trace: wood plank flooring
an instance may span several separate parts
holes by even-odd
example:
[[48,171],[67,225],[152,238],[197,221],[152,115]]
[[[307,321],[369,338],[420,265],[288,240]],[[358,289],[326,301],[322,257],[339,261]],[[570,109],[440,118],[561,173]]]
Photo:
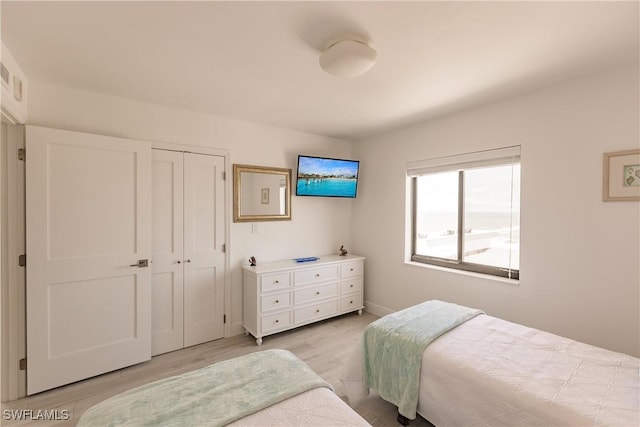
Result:
[[[242,335],[210,342],[154,357],[150,361],[18,400],[2,404],[1,426],[25,426],[42,427],[51,425],[60,426],[75,426],[79,418],[89,407],[116,394],[149,382],[190,371],[221,361],[256,351],[275,348],[287,349],[295,354],[332,385],[339,396],[346,400],[346,392],[341,380],[345,364],[364,328],[378,317],[365,313],[361,316],[353,313],[274,335],[266,337],[262,346],[257,346],[253,337]],[[371,424],[376,427],[396,426],[397,408],[373,395],[354,409]],[[32,410],[34,415],[40,410],[58,410],[58,414],[68,413],[72,419],[65,421],[21,420],[8,420],[11,410]],[[411,427],[428,427],[430,423],[419,417],[411,422]]]

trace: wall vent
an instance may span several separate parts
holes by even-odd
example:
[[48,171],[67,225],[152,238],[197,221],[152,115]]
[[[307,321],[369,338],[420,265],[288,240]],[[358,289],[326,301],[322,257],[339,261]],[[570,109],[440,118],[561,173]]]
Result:
[[9,89],[9,71],[5,64],[0,62],[0,72],[2,84],[5,88]]
[[3,42],[2,45],[2,60],[0,64],[0,79],[1,83],[0,88],[2,93],[1,100],[1,111],[2,115],[9,123],[14,124],[25,123],[27,118],[27,102],[28,80]]

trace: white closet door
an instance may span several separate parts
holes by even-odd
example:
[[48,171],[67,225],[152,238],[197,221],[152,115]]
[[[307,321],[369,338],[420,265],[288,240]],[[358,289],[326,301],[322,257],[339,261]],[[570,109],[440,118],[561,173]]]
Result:
[[155,355],[183,348],[183,209],[183,152],[157,150],[153,149],[153,173],[152,248],[152,355]]
[[224,182],[222,178],[224,167],[224,157],[185,153],[184,162],[185,167],[184,180],[184,273],[185,277],[184,298],[184,332],[184,345],[189,346],[223,337],[224,333],[224,257],[223,247],[225,234],[224,217]]
[[150,359],[151,331],[150,268],[133,266],[140,260],[149,260],[151,250],[151,146],[144,142],[28,126],[26,130],[27,312],[27,393],[31,394],[113,370]]

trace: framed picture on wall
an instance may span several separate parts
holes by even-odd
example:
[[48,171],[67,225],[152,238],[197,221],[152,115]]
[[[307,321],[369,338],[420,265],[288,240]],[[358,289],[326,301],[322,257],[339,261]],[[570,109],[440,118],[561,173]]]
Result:
[[603,201],[640,201],[640,149],[604,153],[603,158]]

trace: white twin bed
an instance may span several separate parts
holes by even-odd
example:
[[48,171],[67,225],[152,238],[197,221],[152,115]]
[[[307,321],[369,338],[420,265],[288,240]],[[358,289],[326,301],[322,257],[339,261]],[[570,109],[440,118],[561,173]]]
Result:
[[[383,397],[399,407],[399,422],[406,423],[418,413],[438,427],[463,426],[477,427],[582,426],[640,427],[640,359],[589,345],[506,321],[463,307],[437,301],[430,301],[382,318],[369,325],[348,364],[343,380],[352,407],[367,396],[371,385]],[[254,353],[177,376],[154,382],[115,396],[91,408],[81,417],[78,426],[265,426],[366,426],[370,425],[335,394],[329,385],[292,354],[284,350],[268,350]],[[454,323],[441,314],[448,311],[463,313]],[[423,346],[417,355],[406,349]],[[382,325],[386,328],[382,333],[378,329]]]
[[370,426],[367,422],[354,411],[332,391],[331,386],[291,353],[285,350],[266,350],[235,358],[180,375],[153,382],[114,396],[88,409],[79,420],[78,427],[153,426],[171,427],[176,426],[192,427],[223,426]]
[[[631,427],[640,426],[640,379],[639,375],[640,359],[589,345],[483,314],[478,314],[434,339],[423,351],[419,371],[419,391],[416,412],[437,426],[475,426],[479,427],[520,426],[616,426]],[[369,392],[362,366],[364,345],[360,343],[350,362],[344,380],[350,402],[353,406]],[[399,416],[401,423],[408,418]]]

